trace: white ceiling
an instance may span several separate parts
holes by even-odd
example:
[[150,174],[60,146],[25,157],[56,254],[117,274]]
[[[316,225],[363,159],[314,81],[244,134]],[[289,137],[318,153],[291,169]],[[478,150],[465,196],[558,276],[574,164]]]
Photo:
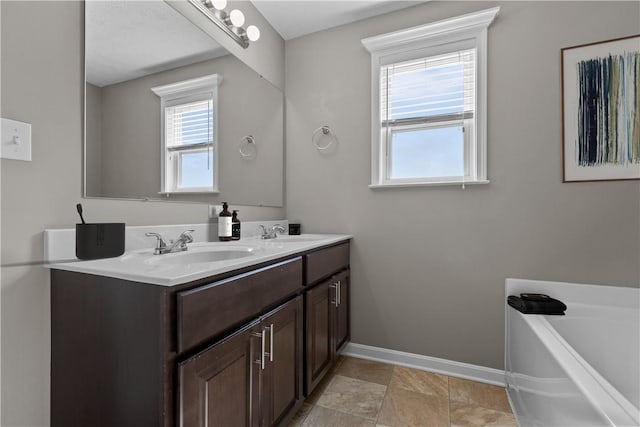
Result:
[[[101,87],[158,72],[210,59],[227,54],[226,50],[163,1],[157,0],[129,1],[86,1],[86,76],[89,83]],[[254,4],[285,40],[411,6],[425,1],[371,0],[253,0]]]
[[256,7],[286,41],[287,40],[315,32],[401,9],[425,2],[427,0],[417,1],[382,0],[253,0],[252,1]]
[[120,82],[227,54],[228,52],[207,35],[162,1],[86,1],[86,73],[88,82],[100,87]]

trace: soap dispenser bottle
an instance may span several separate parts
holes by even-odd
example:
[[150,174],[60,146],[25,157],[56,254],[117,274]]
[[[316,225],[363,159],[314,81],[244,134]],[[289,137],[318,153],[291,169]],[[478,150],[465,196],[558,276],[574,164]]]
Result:
[[223,202],[223,209],[218,216],[218,237],[220,241],[228,241],[232,240],[232,215],[229,211],[227,202]]
[[238,217],[238,210],[233,210],[232,217],[232,240],[240,240],[241,234],[241,222]]

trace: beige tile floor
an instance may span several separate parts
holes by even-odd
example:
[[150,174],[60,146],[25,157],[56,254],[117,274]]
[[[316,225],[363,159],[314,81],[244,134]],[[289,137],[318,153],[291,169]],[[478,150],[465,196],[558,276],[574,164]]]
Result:
[[341,357],[334,368],[306,401],[288,427],[404,427],[417,426],[424,427],[517,426],[511,411],[504,388],[423,371],[349,357]]

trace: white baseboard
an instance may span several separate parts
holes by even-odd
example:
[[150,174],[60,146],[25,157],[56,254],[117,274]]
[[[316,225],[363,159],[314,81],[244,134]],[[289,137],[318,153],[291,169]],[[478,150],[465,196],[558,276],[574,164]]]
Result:
[[343,350],[341,354],[349,356],[428,371],[494,385],[505,387],[505,372],[501,370],[433,357],[353,343],[348,343]]

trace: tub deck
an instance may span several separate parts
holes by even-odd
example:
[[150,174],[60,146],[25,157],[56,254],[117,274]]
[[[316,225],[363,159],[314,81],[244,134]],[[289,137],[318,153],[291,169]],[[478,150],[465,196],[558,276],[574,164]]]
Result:
[[505,318],[506,329],[505,362],[507,390],[515,414],[520,426],[636,426],[640,425],[640,328],[640,289],[508,279],[506,285],[506,295],[517,295],[523,292],[545,293],[565,302],[568,308],[565,316],[524,315],[506,305]]

